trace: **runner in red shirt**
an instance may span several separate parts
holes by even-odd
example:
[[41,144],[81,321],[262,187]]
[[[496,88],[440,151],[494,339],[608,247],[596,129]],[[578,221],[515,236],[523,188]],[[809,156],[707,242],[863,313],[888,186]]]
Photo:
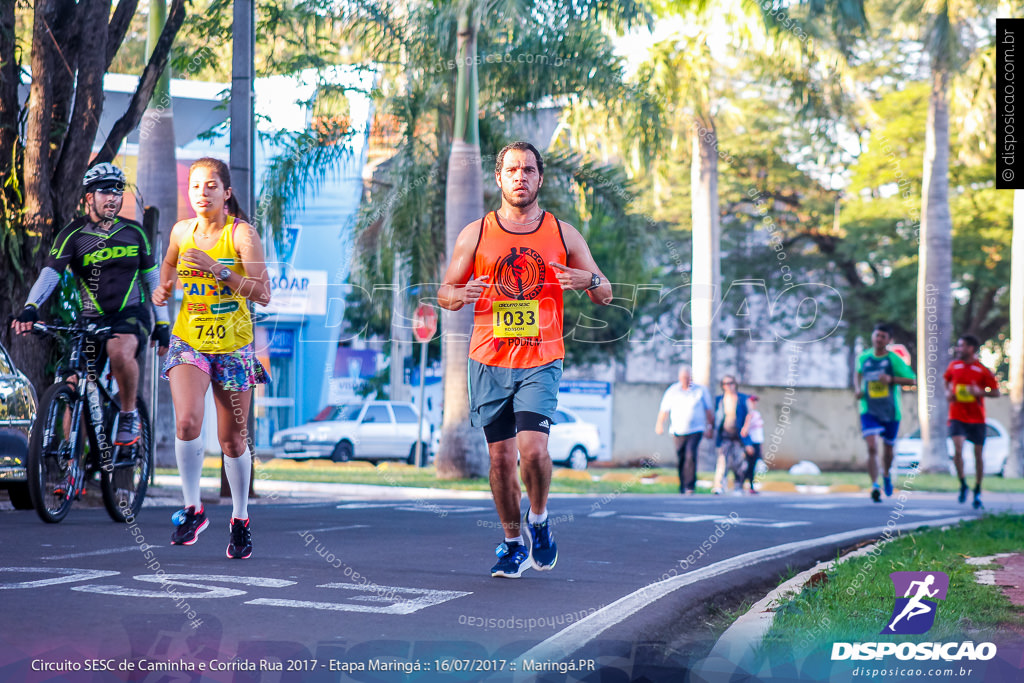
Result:
[[962,451],[965,440],[971,441],[974,446],[976,481],[974,491],[973,506],[976,510],[983,508],[980,497],[983,474],[983,449],[986,433],[986,422],[984,404],[984,397],[996,398],[1000,395],[995,375],[977,360],[976,355],[980,345],[979,339],[971,335],[963,335],[958,340],[955,352],[955,360],[951,362],[944,374],[947,399],[949,403],[949,434],[954,444],[954,462],[960,482],[959,502],[965,502],[968,488],[964,475]]

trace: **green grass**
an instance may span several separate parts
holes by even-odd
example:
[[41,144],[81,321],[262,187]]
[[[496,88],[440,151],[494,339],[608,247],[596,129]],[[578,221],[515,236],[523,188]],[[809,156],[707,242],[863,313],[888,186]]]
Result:
[[[417,469],[386,462],[375,468],[364,462],[338,464],[325,460],[312,460],[300,463],[288,460],[258,460],[258,477],[271,480],[363,484],[386,486],[400,486],[489,491],[487,479],[463,480],[438,480],[433,467]],[[555,493],[650,493],[671,494],[678,493],[678,484],[652,481],[655,475],[675,476],[676,468],[615,468],[595,467],[586,471],[594,478],[610,474],[623,477],[627,481],[586,481],[554,477],[551,490]],[[809,476],[796,476],[780,471],[773,471],[759,478],[758,482],[787,482],[799,485],[856,485],[866,490],[869,484],[865,472],[832,472]],[[955,477],[943,474],[921,474],[909,482],[915,491],[953,492],[959,490]],[[986,477],[983,484],[984,491],[1024,493],[1024,480]],[[202,476],[219,477],[216,459],[206,458]],[[177,474],[176,469],[157,469],[157,474]],[[701,472],[700,479],[710,481],[712,472]],[[905,480],[901,478],[895,482],[898,488]],[[698,487],[698,492],[709,492]]]
[[[1007,514],[985,516],[945,530],[933,529],[902,536],[881,546],[879,552],[839,563],[828,572],[826,580],[807,587],[784,602],[776,613],[772,627],[763,641],[760,652],[763,657],[805,657],[812,654],[827,657],[832,642],[894,641],[939,642],[991,639],[1011,625],[1024,627],[1024,610],[1015,606],[995,587],[978,585],[973,574],[979,567],[966,565],[965,558],[1017,551],[1024,547],[1024,516]],[[939,602],[934,625],[927,633],[917,636],[888,636],[879,634],[891,616],[895,597],[889,573],[895,571],[941,571],[949,576],[950,581],[946,599]]]

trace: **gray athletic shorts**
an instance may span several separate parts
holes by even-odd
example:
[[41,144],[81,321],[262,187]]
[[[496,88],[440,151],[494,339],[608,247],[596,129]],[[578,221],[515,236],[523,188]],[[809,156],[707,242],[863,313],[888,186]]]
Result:
[[553,418],[557,405],[558,386],[562,372],[562,359],[538,367],[522,369],[487,366],[469,358],[469,378],[470,420],[473,427],[484,427],[498,418],[510,398],[513,403],[513,411],[518,412],[529,411]]

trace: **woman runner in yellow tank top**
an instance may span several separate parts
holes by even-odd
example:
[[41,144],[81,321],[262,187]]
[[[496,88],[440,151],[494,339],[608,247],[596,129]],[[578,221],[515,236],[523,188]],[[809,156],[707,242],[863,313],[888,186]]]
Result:
[[251,556],[252,545],[247,508],[252,462],[246,439],[248,414],[254,385],[269,382],[269,377],[255,354],[248,301],[264,305],[270,301],[270,285],[258,232],[249,224],[232,194],[228,167],[218,159],[202,158],[190,167],[188,189],[190,202],[197,218],[178,222],[172,230],[153,303],[164,306],[179,279],[184,295],[164,364],[163,378],[169,379],[176,418],[175,454],[182,481],[184,509],[174,515],[173,545],[192,545],[209,523],[201,502],[199,485],[203,459],[201,434],[206,390],[212,384],[217,416],[219,442],[225,456],[224,467],[231,491],[233,507],[227,558],[245,559]]

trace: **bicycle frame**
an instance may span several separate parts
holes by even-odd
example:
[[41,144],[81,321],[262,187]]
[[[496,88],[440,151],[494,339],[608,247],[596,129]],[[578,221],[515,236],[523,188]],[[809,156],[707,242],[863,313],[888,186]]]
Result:
[[110,407],[121,408],[110,391],[113,380],[108,377],[106,387],[101,379],[109,365],[109,361],[97,372],[90,369],[85,347],[87,343],[95,341],[100,344],[106,344],[104,336],[111,328],[95,328],[76,326],[68,327],[44,326],[43,332],[65,331],[71,333],[71,348],[67,365],[57,368],[56,382],[66,382],[74,386],[77,398],[71,418],[72,433],[76,446],[79,435],[79,427],[84,412],[86,432],[90,447],[90,458],[102,471],[109,472],[114,468],[113,459],[114,445],[110,437],[116,426],[116,419],[108,426],[106,417]]

